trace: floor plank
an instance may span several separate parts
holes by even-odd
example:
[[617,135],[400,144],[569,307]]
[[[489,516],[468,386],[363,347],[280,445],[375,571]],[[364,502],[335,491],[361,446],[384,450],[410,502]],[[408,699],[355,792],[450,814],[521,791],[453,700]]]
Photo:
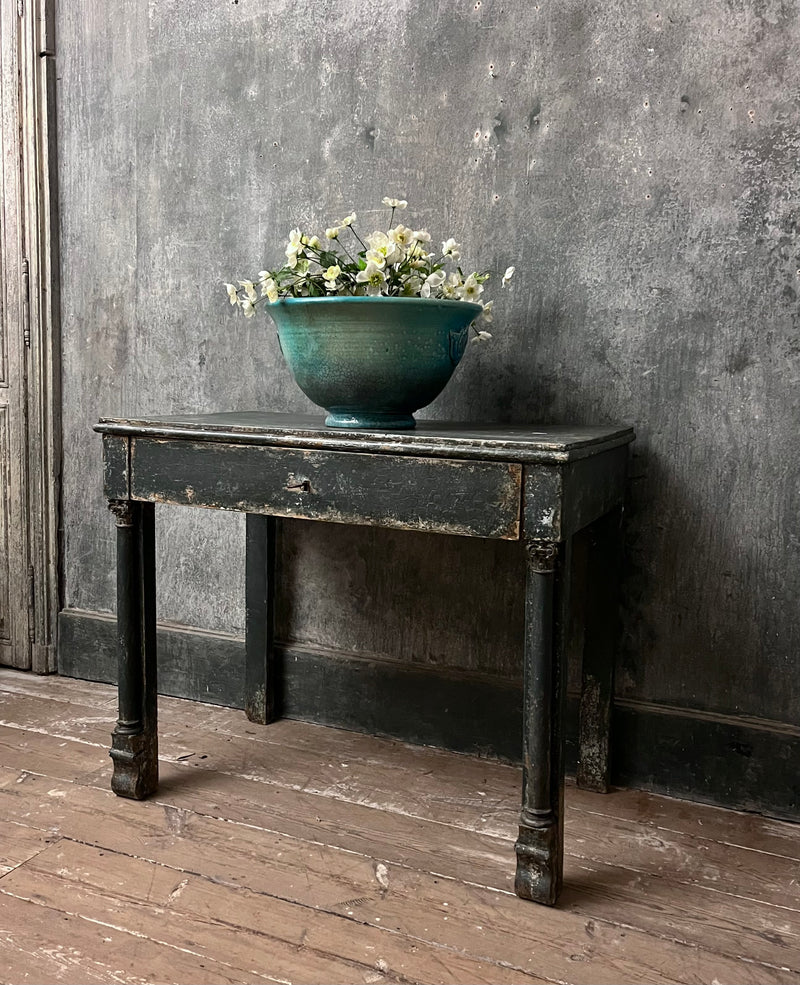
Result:
[[[214,795],[224,792],[224,808],[207,800],[205,785],[170,785],[168,779],[156,802],[173,829],[191,825],[196,836],[215,815],[224,824],[237,823],[246,827],[240,841],[245,851],[240,870],[247,873],[249,864],[246,849],[249,828],[276,831],[304,841],[316,842],[456,880],[476,882],[510,892],[513,873],[509,843],[461,831],[458,854],[452,851],[452,830],[438,824],[427,824],[403,817],[393,819],[391,843],[387,843],[387,825],[378,812],[330,801],[321,805],[316,799],[289,791],[265,804],[262,786],[247,780],[227,777],[222,790],[215,784]],[[798,914],[789,912],[783,920],[779,908],[687,884],[679,887],[662,875],[636,872],[605,863],[575,859],[568,853],[566,861],[567,887],[564,903],[575,902],[586,919],[614,920],[615,909],[625,908],[627,924],[654,933],[694,942],[713,949],[725,942],[733,950],[743,947],[756,959],[796,967],[798,938],[790,929]],[[97,819],[104,819],[102,829],[113,834],[117,803],[108,791],[106,774],[97,795],[76,791],[81,807],[69,813],[70,827],[58,829],[76,839],[92,839]],[[138,813],[128,815],[127,833],[149,847],[150,857],[165,861],[164,854],[153,853],[165,822],[149,805],[132,805]],[[41,809],[39,820],[57,828],[63,820],[69,788],[47,790],[49,801]],[[225,847],[224,867],[214,873],[216,878],[232,878],[230,864],[236,853]],[[126,840],[106,833],[101,844],[131,851]],[[168,773],[193,777],[188,766],[163,766]],[[188,858],[172,858],[178,867],[191,867],[192,847]],[[273,856],[282,850],[277,841],[271,848]],[[213,855],[215,836],[206,837]],[[679,895],[682,905],[675,910],[674,901]],[[341,899],[343,890],[335,890],[332,896]],[[599,832],[600,848],[606,842]]]
[[[270,762],[275,754],[266,749],[262,756],[254,750],[262,743],[284,751],[296,747],[316,755],[320,744],[320,734],[324,734],[324,747],[329,756],[367,762],[374,758],[389,769],[399,768],[410,775],[415,766],[418,772],[474,781],[476,758],[349,732],[283,720],[266,727],[248,722],[239,710],[160,696],[159,703],[162,713],[160,735],[164,757],[189,756],[202,766],[197,742],[207,735],[245,736],[254,747],[252,762]],[[570,809],[635,821],[649,827],[660,827],[780,855],[800,856],[796,826],[768,818],[631,790],[614,790],[613,807],[605,798],[573,787],[570,792]],[[43,697],[41,679],[0,667],[0,725],[9,706],[3,695],[22,694],[35,700],[15,707],[15,724],[24,725],[26,711],[31,724],[41,726],[42,715],[49,714],[53,720],[49,734],[56,734],[60,728],[69,730],[70,736],[107,748],[109,732],[116,716],[116,692],[113,687],[66,678],[47,678],[47,705],[36,705],[35,699]],[[492,761],[491,783],[499,783],[498,796],[501,801],[518,790],[519,768]],[[53,702],[69,706],[61,713],[53,714]],[[488,791],[483,788],[477,796],[485,797]]]
[[[310,752],[288,746],[280,751],[280,761],[262,761],[243,737],[224,736],[216,750],[209,734],[197,746],[213,751],[186,756],[168,736],[161,744],[167,754],[198,770],[258,781],[268,787],[330,799],[415,819],[423,819],[511,841],[516,835],[518,780],[501,796],[489,761],[472,760],[471,787],[482,786],[492,791],[484,798],[466,792],[451,778],[424,770],[407,777],[394,765],[388,767],[383,762],[313,756]],[[636,874],[651,871],[653,858],[659,859],[654,874],[668,876],[680,883],[700,886],[753,900],[800,909],[800,879],[786,884],[786,865],[800,864],[799,838],[781,840],[782,855],[665,827],[642,824],[615,815],[613,795],[601,798],[611,812],[570,810],[567,852],[579,858],[613,863]],[[95,757],[96,744],[74,752],[82,773],[93,763],[107,765],[106,757]],[[22,753],[33,769],[37,768],[35,732],[25,738]],[[9,744],[15,743],[14,729],[0,728],[0,749],[5,741],[5,762],[15,762]],[[299,723],[287,723],[294,732],[309,728]],[[265,796],[270,802],[279,798],[273,789]],[[395,803],[398,789],[402,789],[402,804]],[[456,757],[464,767],[466,757]],[[105,772],[97,782],[106,783]]]
[[[160,700],[161,787],[156,797],[140,805],[109,793],[108,738],[115,714],[115,691],[102,685],[0,671],[0,822],[4,836],[0,867],[0,981],[134,981],[573,982],[797,982],[800,978],[800,827],[627,790],[603,796],[567,789],[565,891],[558,909],[538,907],[516,899],[511,888],[520,771],[504,764],[296,722],[256,727],[235,710],[171,699]],[[145,965],[124,963],[125,941],[143,950]],[[108,924],[109,942],[97,935]]]
[[33,828],[23,824],[4,819],[6,825],[0,845],[0,876],[4,875],[28,861],[51,844],[58,837],[38,828]]
[[[83,910],[106,914],[117,925],[130,925],[137,931],[175,944],[183,939],[201,942],[205,954],[231,947],[230,940],[236,938],[235,952],[260,967],[279,969],[281,975],[313,981],[334,980],[428,981],[440,983],[543,982],[542,978],[486,960],[475,960],[457,949],[406,936],[396,929],[343,918],[322,908],[295,903],[269,892],[256,893],[231,882],[186,874],[182,870],[62,841],[58,848],[15,874],[7,885],[0,882],[0,889],[27,897],[33,893],[56,909],[71,905],[72,900],[81,900]],[[137,889],[147,886],[146,900]]]
[[[0,893],[0,982],[4,985],[43,985],[86,985],[90,983],[123,983],[127,985],[157,985],[161,983],[185,982],[200,985],[238,985],[245,980],[253,983],[274,982],[281,980],[255,972],[245,977],[219,955],[213,960],[184,945],[170,946],[143,935],[118,929],[107,920],[97,920],[86,914],[52,909],[39,902],[15,898]],[[75,899],[70,906],[71,910],[81,907],[80,900]]]

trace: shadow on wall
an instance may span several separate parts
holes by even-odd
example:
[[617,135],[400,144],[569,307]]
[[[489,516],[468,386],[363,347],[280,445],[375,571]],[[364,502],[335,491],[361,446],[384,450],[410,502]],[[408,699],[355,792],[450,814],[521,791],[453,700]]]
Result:
[[[622,600],[623,636],[618,666],[617,695],[733,715],[781,719],[782,709],[793,702],[778,678],[763,674],[764,665],[779,666],[791,647],[791,626],[774,603],[780,592],[780,573],[770,569],[768,554],[737,526],[737,468],[712,427],[699,430],[685,423],[693,409],[678,391],[670,419],[654,425],[628,416],[632,401],[624,380],[614,386],[615,373],[601,338],[595,337],[569,363],[570,339],[584,337],[585,311],[568,310],[555,298],[541,302],[528,329],[507,333],[530,343],[494,358],[464,359],[463,369],[430,411],[432,416],[503,423],[582,424],[633,424],[637,435],[629,465]],[[775,582],[775,591],[765,600],[765,586]],[[490,344],[503,346],[502,333]]]

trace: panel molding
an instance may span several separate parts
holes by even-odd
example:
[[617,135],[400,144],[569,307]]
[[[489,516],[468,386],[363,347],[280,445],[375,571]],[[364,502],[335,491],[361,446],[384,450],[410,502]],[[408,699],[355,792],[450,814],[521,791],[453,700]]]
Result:
[[59,539],[58,535],[61,469],[59,273],[55,136],[55,41],[53,36],[54,0],[25,0],[19,22],[20,95],[22,146],[21,196],[24,210],[23,248],[28,267],[28,288],[25,304],[31,346],[26,351],[27,384],[26,401],[27,434],[26,479],[26,510],[29,517],[29,562],[32,573],[30,606],[31,670],[40,673],[54,672],[56,665],[56,638],[59,597]]
[[30,515],[27,496],[28,480],[26,435],[27,353],[24,341],[26,307],[23,294],[24,242],[23,218],[26,211],[20,162],[21,150],[20,80],[23,56],[19,41],[21,27],[17,7],[11,0],[0,0],[0,181],[2,188],[0,227],[0,325],[3,379],[0,394],[6,425],[0,470],[2,474],[0,493],[6,515],[5,548],[0,560],[4,568],[4,638],[0,647],[0,661],[20,669],[28,669],[31,664],[28,585],[30,550]]
[[[282,713],[287,717],[518,762],[521,748],[521,683],[467,671],[443,671],[381,658],[293,643],[277,645]],[[727,716],[698,710],[617,699],[612,714],[612,782],[617,785],[800,821],[800,728],[774,721]],[[241,708],[244,700],[245,641],[230,635],[161,624],[158,631],[160,693]],[[116,680],[116,621],[111,614],[64,609],[60,614],[59,672],[66,676],[112,683]],[[566,717],[567,769],[575,773],[578,700],[575,694],[568,699]]]
[[9,448],[8,433],[8,407],[0,403],[0,644],[9,648],[12,641],[11,635],[9,569],[10,550],[9,537],[9,521],[10,499],[8,495],[3,495],[1,491],[10,490]]

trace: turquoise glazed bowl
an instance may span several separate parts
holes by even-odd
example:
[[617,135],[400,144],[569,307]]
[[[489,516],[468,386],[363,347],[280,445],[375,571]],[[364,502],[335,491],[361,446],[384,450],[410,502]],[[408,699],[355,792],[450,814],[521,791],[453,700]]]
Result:
[[281,350],[298,385],[310,400],[328,412],[325,422],[329,427],[395,429],[414,428],[414,412],[432,402],[446,385],[464,353],[470,324],[481,312],[481,306],[471,302],[417,298],[336,296],[320,298],[292,298],[273,303],[266,309],[276,324]]

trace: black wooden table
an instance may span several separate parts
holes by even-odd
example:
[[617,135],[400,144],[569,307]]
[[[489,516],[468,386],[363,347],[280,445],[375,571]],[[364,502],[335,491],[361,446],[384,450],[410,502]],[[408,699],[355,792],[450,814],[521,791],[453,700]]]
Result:
[[[318,418],[253,412],[125,420],[103,419],[95,429],[103,434],[106,496],[117,519],[119,718],[112,739],[113,791],[122,797],[143,798],[155,792],[158,780],[157,746],[154,503],[166,503],[246,512],[247,518],[246,713],[251,720],[265,724],[274,719],[273,605],[275,589],[275,517],[289,517],[522,541],[526,552],[522,757],[522,807],[516,851],[516,892],[522,897],[553,905],[562,882],[564,781],[562,715],[565,687],[565,639],[572,620],[582,619],[583,661],[579,733],[578,783],[584,787],[605,791],[608,781],[608,729],[613,676],[618,547],[628,447],[634,436],[628,428],[477,426],[422,421],[410,432],[342,431],[325,428]],[[572,592],[573,544],[582,544],[588,593]]]

